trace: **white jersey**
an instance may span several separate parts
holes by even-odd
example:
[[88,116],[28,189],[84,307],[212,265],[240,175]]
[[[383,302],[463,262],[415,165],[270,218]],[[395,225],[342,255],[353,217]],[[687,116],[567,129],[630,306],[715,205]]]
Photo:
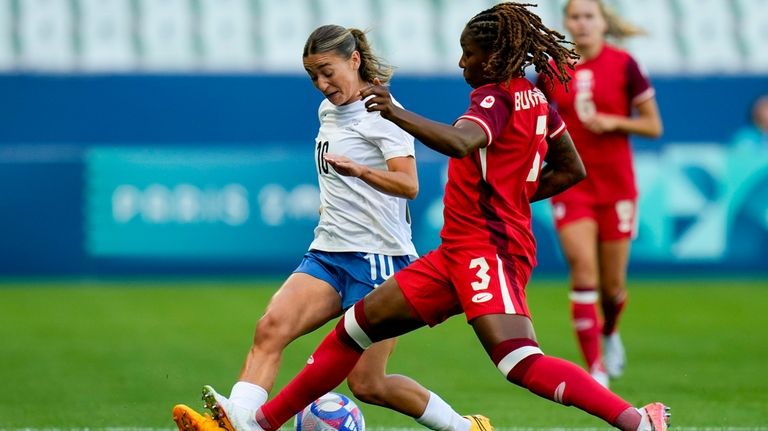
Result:
[[387,170],[386,160],[398,157],[415,156],[413,137],[376,112],[368,113],[362,100],[338,107],[325,99],[320,105],[318,112],[320,127],[315,143],[315,159],[320,191],[321,213],[310,248],[330,252],[360,252],[418,257],[411,238],[410,216],[408,212],[406,199],[388,195],[378,191],[359,178],[340,175],[323,159],[323,154],[328,153],[342,155],[357,163],[381,170]]

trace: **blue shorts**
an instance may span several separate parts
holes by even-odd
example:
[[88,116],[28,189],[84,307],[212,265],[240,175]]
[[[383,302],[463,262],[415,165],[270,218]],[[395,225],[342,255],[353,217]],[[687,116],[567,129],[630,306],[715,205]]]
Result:
[[412,259],[408,256],[395,256],[358,252],[328,252],[316,250],[311,250],[304,255],[300,264],[293,272],[305,273],[328,283],[340,294],[342,301],[342,308],[347,309],[395,273],[409,265]]

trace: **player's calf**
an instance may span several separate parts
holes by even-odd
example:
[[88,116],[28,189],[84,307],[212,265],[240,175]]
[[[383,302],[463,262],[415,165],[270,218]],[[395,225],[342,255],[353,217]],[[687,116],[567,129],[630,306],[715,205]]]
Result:
[[518,338],[503,341],[494,347],[491,354],[492,359],[502,373],[511,382],[526,388],[537,395],[567,406],[573,405],[614,425],[620,414],[631,407],[631,405],[598,383],[582,368],[568,361],[544,355],[535,341],[524,338]]

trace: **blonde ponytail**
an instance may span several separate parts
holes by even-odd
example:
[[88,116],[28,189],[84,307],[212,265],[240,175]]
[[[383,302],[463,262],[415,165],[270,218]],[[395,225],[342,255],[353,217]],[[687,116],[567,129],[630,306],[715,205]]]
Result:
[[[620,40],[631,37],[648,34],[645,30],[625,20],[614,11],[611,7],[607,6],[603,0],[591,0],[597,3],[600,11],[607,24],[607,29],[604,35],[610,37]],[[570,6],[573,0],[568,0],[565,4],[563,9],[565,14]]]

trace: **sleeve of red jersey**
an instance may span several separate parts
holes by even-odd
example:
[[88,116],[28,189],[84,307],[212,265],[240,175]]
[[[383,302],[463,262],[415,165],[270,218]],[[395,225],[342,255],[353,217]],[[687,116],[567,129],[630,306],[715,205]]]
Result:
[[511,95],[496,85],[488,85],[477,88],[470,94],[470,105],[466,112],[455,121],[466,119],[474,122],[481,126],[485,132],[488,139],[488,145],[491,145],[497,135],[498,136],[511,120],[513,109],[513,103]]
[[627,63],[627,78],[628,94],[633,106],[635,106],[654,97],[655,95],[655,91],[650,82],[647,76],[643,71],[638,63],[631,57],[629,57]]
[[548,105],[547,127],[548,133],[548,139],[555,139],[560,137],[567,130],[565,122],[563,121],[558,112],[552,105]]

